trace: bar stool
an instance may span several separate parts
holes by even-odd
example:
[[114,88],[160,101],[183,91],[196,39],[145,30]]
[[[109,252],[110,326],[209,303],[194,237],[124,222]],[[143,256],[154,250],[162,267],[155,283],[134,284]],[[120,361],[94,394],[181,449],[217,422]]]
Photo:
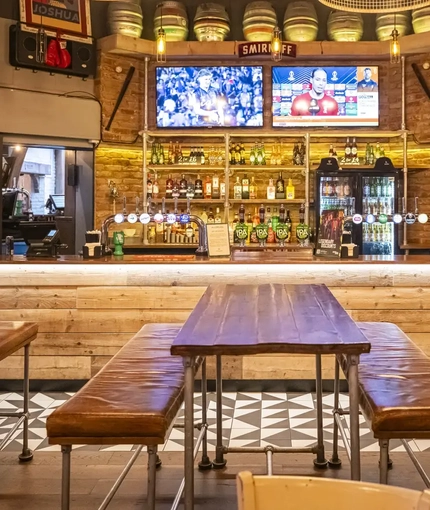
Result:
[[36,338],[38,330],[38,324],[30,322],[0,321],[0,361],[6,358],[14,353],[24,347],[24,369],[23,392],[23,410],[15,413],[7,412],[0,412],[0,418],[9,417],[19,419],[4,439],[0,442],[0,451],[4,448],[10,438],[22,423],[23,425],[23,448],[18,460],[24,462],[31,461],[33,457],[33,453],[28,446],[29,405],[29,351],[31,342]]
[[331,510],[335,508],[353,510],[430,510],[430,491],[421,492],[404,488],[361,482],[316,478],[301,476],[254,476],[249,472],[242,472],[237,475],[238,510],[285,510],[286,508],[308,510]]

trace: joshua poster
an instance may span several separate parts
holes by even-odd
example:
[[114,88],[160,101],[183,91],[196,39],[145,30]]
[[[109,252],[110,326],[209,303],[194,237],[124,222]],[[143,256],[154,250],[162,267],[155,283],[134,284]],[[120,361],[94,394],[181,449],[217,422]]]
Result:
[[344,211],[340,210],[324,210],[321,215],[316,252],[316,256],[329,257],[340,257],[341,251],[342,238],[344,219]]
[[45,28],[65,33],[87,37],[91,36],[91,30],[90,9],[89,0],[20,0],[20,5],[21,21],[26,24],[32,26],[42,26]]

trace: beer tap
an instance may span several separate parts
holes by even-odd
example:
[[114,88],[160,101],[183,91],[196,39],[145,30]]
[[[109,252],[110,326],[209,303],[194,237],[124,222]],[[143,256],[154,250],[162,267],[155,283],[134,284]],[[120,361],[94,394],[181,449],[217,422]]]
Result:
[[166,214],[165,202],[165,199],[163,196],[161,206],[161,211],[163,215],[164,218]]
[[139,208],[140,206],[140,201],[139,196],[136,196],[136,200],[135,211],[136,216],[139,216],[140,214]]
[[126,196],[124,196],[123,199],[123,214],[125,218],[127,215],[126,198]]
[[178,213],[178,197],[175,197],[174,200],[174,213],[177,217]]
[[259,211],[259,216],[260,222],[256,227],[256,235],[259,242],[260,247],[264,247],[266,243],[266,240],[268,236],[268,226],[265,222],[265,208],[263,204],[261,204]]
[[191,201],[189,196],[187,199],[187,207],[186,212],[189,216],[191,213],[190,209],[191,207]]
[[414,201],[415,203],[415,214],[417,217],[419,213],[418,204],[418,197],[415,197]]
[[403,218],[406,214],[406,201],[405,197],[402,197],[402,212]]

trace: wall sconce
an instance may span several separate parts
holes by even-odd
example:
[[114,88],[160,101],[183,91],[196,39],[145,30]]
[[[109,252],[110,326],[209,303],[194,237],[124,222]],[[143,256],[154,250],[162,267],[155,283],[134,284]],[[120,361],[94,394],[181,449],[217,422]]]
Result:
[[272,35],[271,44],[271,59],[276,62],[281,61],[282,57],[282,34],[279,28],[276,26],[273,31]]

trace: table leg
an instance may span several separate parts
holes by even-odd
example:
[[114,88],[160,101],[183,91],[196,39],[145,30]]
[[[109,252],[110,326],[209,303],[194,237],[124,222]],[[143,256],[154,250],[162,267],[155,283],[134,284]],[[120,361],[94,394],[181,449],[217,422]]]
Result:
[[323,432],[323,405],[322,398],[323,400],[322,387],[322,366],[321,355],[317,353],[316,358],[316,386],[317,408],[317,456],[314,460],[314,465],[319,468],[323,468],[327,467],[327,460],[325,457],[324,443]]
[[202,403],[202,421],[203,427],[206,427],[203,439],[202,448],[202,458],[199,464],[199,469],[202,470],[212,469],[212,463],[208,455],[207,447],[207,387],[206,364],[206,358],[204,358],[201,367],[201,381]]
[[351,446],[351,479],[358,481],[361,479],[360,464],[360,447],[359,424],[359,394],[358,375],[359,355],[348,355],[348,379],[349,389],[350,411],[350,424]]
[[184,428],[185,436],[184,472],[185,478],[184,503],[184,510],[193,510],[194,504],[194,456],[193,452],[194,448],[194,404],[193,400],[194,386],[194,357],[184,357],[185,381],[185,430]]
[[335,418],[338,410],[339,412],[339,404],[340,382],[339,378],[340,374],[340,368],[337,356],[335,356],[335,368],[334,391],[334,395],[333,434],[333,447],[332,456],[328,463],[330,467],[341,467],[341,461],[338,455],[338,440],[339,430],[338,423]]
[[216,469],[222,469],[226,464],[223,453],[222,426],[222,363],[221,356],[217,354],[216,359],[216,420],[217,424],[216,429],[217,442],[216,449],[216,456],[212,466]]

